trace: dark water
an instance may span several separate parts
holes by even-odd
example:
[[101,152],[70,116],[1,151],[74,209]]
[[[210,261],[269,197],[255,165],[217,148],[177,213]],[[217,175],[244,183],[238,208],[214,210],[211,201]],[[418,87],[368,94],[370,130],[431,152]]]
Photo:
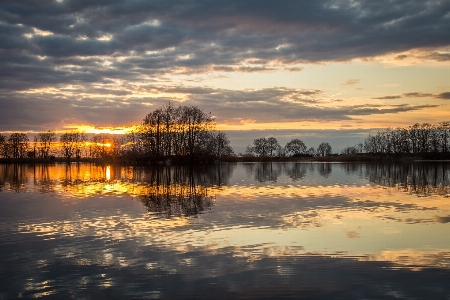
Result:
[[381,164],[279,163],[223,164],[219,166],[190,168],[177,166],[150,168],[79,164],[43,166],[0,165],[0,299],[47,297],[61,299],[178,299],[182,298],[203,299],[265,298],[272,299],[450,299],[450,164],[441,163]]

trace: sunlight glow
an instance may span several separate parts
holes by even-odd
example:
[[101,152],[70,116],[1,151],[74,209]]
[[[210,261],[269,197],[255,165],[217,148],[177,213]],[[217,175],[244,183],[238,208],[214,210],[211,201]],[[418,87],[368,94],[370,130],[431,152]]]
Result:
[[[125,134],[136,129],[138,125],[123,126],[115,127],[97,127],[93,125],[85,124],[67,124],[63,126],[64,130],[61,130],[57,132],[59,133],[63,133],[67,131],[68,130],[73,130],[81,132],[96,134]],[[112,145],[110,144],[105,144],[106,147],[110,147]]]

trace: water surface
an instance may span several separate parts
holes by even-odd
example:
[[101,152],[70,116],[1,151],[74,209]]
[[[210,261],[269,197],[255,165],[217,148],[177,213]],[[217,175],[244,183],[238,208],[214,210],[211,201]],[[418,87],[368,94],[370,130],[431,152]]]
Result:
[[450,164],[440,162],[401,164],[248,163],[190,167],[180,166],[138,167],[83,164],[27,165],[0,164],[0,299],[45,297],[56,298],[116,299],[131,298],[144,299],[203,298],[386,299],[450,299]]

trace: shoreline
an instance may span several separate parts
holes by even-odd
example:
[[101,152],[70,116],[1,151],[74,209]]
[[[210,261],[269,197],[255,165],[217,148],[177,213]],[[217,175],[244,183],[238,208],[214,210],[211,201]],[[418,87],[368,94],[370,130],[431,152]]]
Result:
[[263,163],[274,162],[327,162],[331,163],[335,162],[350,163],[390,162],[398,163],[421,162],[450,162],[450,153],[426,153],[421,155],[417,154],[404,155],[392,154],[349,154],[333,155],[322,157],[239,157],[233,156],[214,161],[174,161],[170,159],[152,160],[134,160],[119,158],[75,158],[69,159],[60,157],[44,159],[42,158],[28,158],[10,159],[0,158],[0,164],[42,164],[65,163],[82,163],[111,164],[146,165],[177,164],[182,164],[197,163],[206,164],[224,162],[232,163],[235,162],[259,162]]

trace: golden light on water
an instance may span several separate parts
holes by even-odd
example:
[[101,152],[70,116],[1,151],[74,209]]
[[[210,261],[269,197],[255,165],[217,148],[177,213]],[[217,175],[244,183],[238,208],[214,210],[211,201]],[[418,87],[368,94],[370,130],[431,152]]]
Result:
[[111,180],[111,167],[108,165],[106,168],[106,180],[109,181]]
[[[47,221],[36,220],[23,222],[18,225],[18,232],[22,234],[34,234],[48,241],[62,237],[80,237],[93,235],[100,239],[118,241],[133,239],[144,245],[156,245],[161,248],[184,253],[194,249],[216,254],[224,249],[232,249],[235,256],[256,260],[266,257],[280,257],[316,255],[334,257],[350,257],[359,261],[386,261],[394,263],[396,267],[418,269],[429,266],[450,268],[445,239],[436,239],[435,236],[446,236],[448,229],[447,222],[450,205],[446,200],[449,190],[439,185],[410,188],[397,185],[386,186],[367,181],[348,184],[319,179],[312,185],[307,176],[300,180],[268,181],[264,183],[250,177],[242,181],[229,180],[235,184],[219,184],[210,178],[217,174],[215,169],[210,173],[195,173],[195,181],[187,182],[185,176],[191,174],[182,168],[168,167],[143,168],[130,166],[83,164],[72,164],[38,165],[33,167],[21,166],[7,170],[5,166],[0,165],[0,173],[17,174],[21,176],[17,189],[26,188],[31,194],[33,189],[43,194],[52,193],[53,204],[63,205],[70,208],[92,211],[90,216],[76,215],[63,219]],[[99,203],[107,204],[104,209],[97,211],[88,210]],[[341,166],[335,165],[334,172],[339,172]]]

